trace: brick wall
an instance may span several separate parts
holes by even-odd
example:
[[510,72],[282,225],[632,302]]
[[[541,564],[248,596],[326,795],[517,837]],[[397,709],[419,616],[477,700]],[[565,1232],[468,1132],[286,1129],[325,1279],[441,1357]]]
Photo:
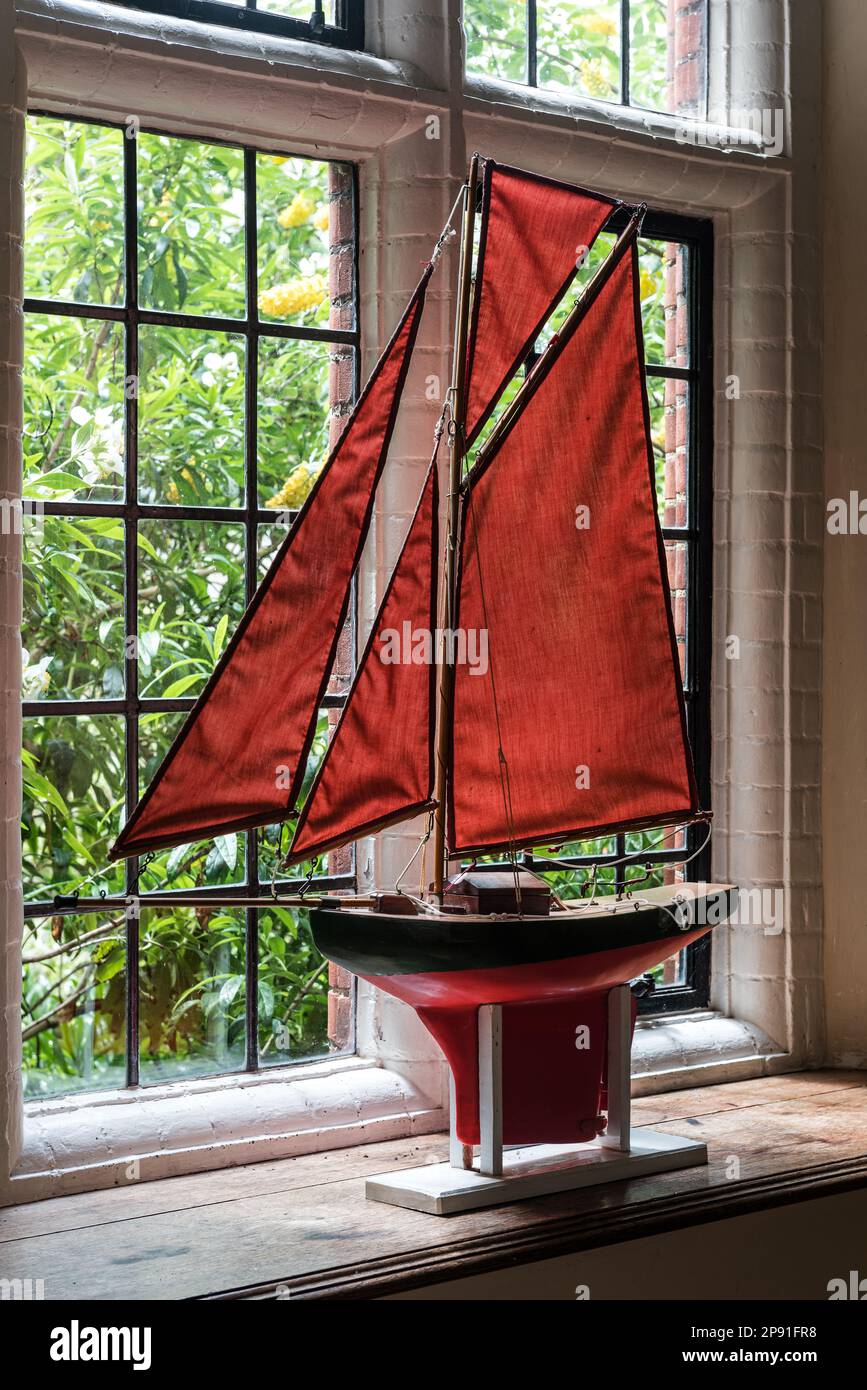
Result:
[[687,118],[698,118],[704,116],[707,63],[705,41],[707,22],[706,0],[668,0],[668,16],[670,40],[668,58],[668,111]]

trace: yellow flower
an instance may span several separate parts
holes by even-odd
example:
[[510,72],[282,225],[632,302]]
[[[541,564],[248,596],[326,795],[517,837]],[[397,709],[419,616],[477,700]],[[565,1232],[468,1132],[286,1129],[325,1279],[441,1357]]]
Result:
[[611,94],[611,86],[603,71],[601,58],[584,59],[580,65],[581,76],[585,87],[590,96],[597,98],[605,98]]
[[266,507],[276,510],[290,509],[296,509],[300,507],[308,495],[312,487],[316,474],[312,472],[304,465],[298,465],[292,470],[282,488],[271,498],[266,503]]
[[648,270],[642,269],[640,273],[640,296],[642,301],[654,296],[657,287],[655,278]]
[[166,496],[168,501],[172,503],[178,502],[180,497],[179,491],[177,485],[173,479],[166,489]]
[[602,35],[613,35],[617,33],[617,26],[614,21],[602,17],[594,16],[583,20],[583,27],[591,33]]
[[299,278],[263,291],[258,295],[258,306],[261,313],[274,317],[284,317],[303,312],[320,304],[326,298],[327,288],[324,275],[313,275]]
[[181,475],[191,486],[195,486],[194,478],[189,468],[186,467],[181,470]]
[[329,224],[329,210],[327,206],[323,204],[316,212],[313,218],[313,222],[317,229],[324,232],[328,230]]
[[274,165],[281,165],[287,162],[288,156],[270,154],[263,157]]
[[278,221],[281,227],[287,230],[299,226],[309,219],[315,208],[315,201],[309,193],[299,191],[293,198],[290,204],[283,208],[278,216]]

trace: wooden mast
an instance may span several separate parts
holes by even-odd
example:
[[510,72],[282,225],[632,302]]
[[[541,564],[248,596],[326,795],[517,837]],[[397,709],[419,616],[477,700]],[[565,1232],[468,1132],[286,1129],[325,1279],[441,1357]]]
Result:
[[[441,606],[441,625],[444,630],[452,631],[455,609],[460,492],[465,445],[466,402],[465,396],[467,344],[468,338],[476,196],[479,156],[472,154],[464,199],[451,386],[451,413],[448,503],[448,520],[446,536],[445,583]],[[433,893],[436,899],[441,902],[445,882],[446,862],[445,848],[446,800],[451,742],[455,674],[450,643],[444,642],[439,682],[435,788]]]

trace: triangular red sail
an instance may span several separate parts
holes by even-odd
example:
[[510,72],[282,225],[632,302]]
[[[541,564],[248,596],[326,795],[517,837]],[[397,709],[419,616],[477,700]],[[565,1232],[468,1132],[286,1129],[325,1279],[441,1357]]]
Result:
[[432,461],[420,501],[376,619],[346,705],[303,808],[286,862],[296,863],[407,818],[432,805],[436,665],[434,661],[437,546],[437,460]]
[[581,248],[589,248],[617,205],[612,199],[487,160],[485,167],[481,229],[474,304],[469,339],[467,375],[467,440],[472,444],[502,393],[575,275]]
[[347,609],[351,579],[367,534],[376,486],[384,464],[424,302],[430,267],[417,287],[389,345],[374,370],[345,429],[202,694],[109,855],[116,858],[285,819],[293,808],[303,777],[320,705]]
[[451,853],[588,837],[616,828],[669,823],[694,815],[698,804],[689,748],[662,538],[657,516],[644,370],[635,236],[575,331],[554,347],[549,371],[543,361],[525,407],[478,469],[465,502],[459,597],[459,627],[487,629],[490,671],[482,680],[457,667],[449,815]]

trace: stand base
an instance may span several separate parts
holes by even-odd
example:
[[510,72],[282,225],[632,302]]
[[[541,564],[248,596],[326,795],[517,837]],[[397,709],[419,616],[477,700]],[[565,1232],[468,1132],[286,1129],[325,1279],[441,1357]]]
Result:
[[605,1146],[603,1139],[580,1145],[535,1145],[503,1150],[503,1174],[499,1177],[485,1176],[474,1170],[463,1170],[446,1163],[423,1166],[366,1180],[366,1198],[437,1215],[447,1215],[569,1190],[703,1164],[708,1162],[706,1144],[642,1127],[630,1131],[630,1152]]

